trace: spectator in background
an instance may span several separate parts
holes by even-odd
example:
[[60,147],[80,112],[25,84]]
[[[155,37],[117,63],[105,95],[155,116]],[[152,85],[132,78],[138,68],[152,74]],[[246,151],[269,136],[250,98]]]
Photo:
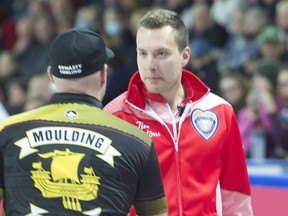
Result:
[[9,81],[11,79],[22,75],[22,74],[19,67],[18,62],[13,52],[12,51],[2,50],[4,51],[0,51],[0,78],[1,82],[5,83]]
[[219,82],[219,89],[220,95],[232,105],[236,116],[238,119],[238,114],[240,109],[244,107],[246,103],[246,98],[249,86],[249,80],[243,76],[243,74],[238,71],[228,71],[228,72],[221,74]]
[[32,20],[27,16],[24,16],[20,18],[22,19],[18,19],[16,25],[15,29],[16,33],[16,40],[15,44],[13,48],[13,53],[14,51],[15,55],[20,56],[26,52],[32,47],[34,40]]
[[252,152],[251,151],[253,143],[252,142],[252,135],[255,130],[260,131],[261,129],[262,137],[265,142],[265,147],[266,149],[263,156],[266,157],[275,157],[275,135],[272,130],[271,115],[275,114],[277,109],[276,98],[276,90],[277,76],[281,63],[280,61],[269,59],[262,59],[257,61],[254,73],[252,77],[251,86],[247,95],[246,100],[246,105],[239,111],[238,118],[239,125],[243,141],[244,149],[247,157],[251,157]]
[[223,49],[226,43],[228,38],[228,34],[226,29],[222,26],[214,21],[210,14],[210,10],[209,5],[208,5],[204,3],[194,3],[191,10],[192,16],[192,22],[191,26],[188,26],[190,42],[198,38],[204,39],[210,42],[213,48],[222,49]]
[[27,97],[27,81],[25,78],[21,77],[10,79],[6,86],[7,96],[7,110],[11,116],[12,115],[17,114],[23,112]]
[[128,84],[130,79],[135,71],[130,66],[125,60],[123,54],[122,56],[123,51],[122,51],[118,48],[114,48],[115,57],[109,61],[109,66],[107,80],[107,89],[105,95],[103,99],[103,105],[105,105],[112,100],[127,90]]
[[8,115],[9,115],[21,112],[23,109],[23,103],[26,99],[26,85],[24,80],[24,77],[21,72],[16,58],[12,51],[4,50],[0,52],[0,84],[1,86],[0,101],[2,113],[2,119]]
[[132,71],[136,71],[137,69],[137,65],[136,56],[137,58],[136,51],[136,36],[137,24],[139,20],[149,9],[148,7],[146,8],[147,7],[143,8],[137,9],[133,11],[130,17],[129,22],[124,31],[122,35],[122,40],[120,50],[126,55],[122,55],[122,59],[127,63]]
[[[119,9],[119,12],[122,16],[123,22],[127,24],[126,22],[129,22],[130,17],[133,12],[139,8],[143,7],[147,4],[151,4],[149,6],[153,3],[146,0],[140,0],[136,1],[132,0],[116,0],[117,4],[117,8]],[[109,5],[105,5],[108,7],[109,9]],[[183,0],[179,0],[181,1]],[[107,0],[106,2],[108,2]]]
[[122,38],[122,34],[124,30],[125,25],[122,15],[121,15],[119,10],[115,8],[109,8],[104,11],[103,18],[104,38],[107,43],[111,47],[119,47],[121,44]]
[[[107,89],[103,102],[104,105],[110,101],[126,90],[130,79],[132,75],[135,71],[136,59],[135,60],[136,50],[133,32],[129,32],[132,34],[128,34],[128,28],[125,22],[124,16],[120,15],[120,10],[113,8],[108,8],[104,13],[103,22],[104,32],[104,36],[105,40],[109,46],[114,50],[116,54],[114,58],[110,61],[109,65],[107,85]],[[129,30],[136,26],[132,25]],[[134,5],[132,3],[131,7]],[[122,54],[125,53],[125,55]]]
[[256,2],[255,3],[251,5],[251,6],[255,5],[253,6],[261,7],[262,9],[266,11],[268,18],[268,19],[270,23],[274,23],[275,22],[276,6],[279,0],[256,0]]
[[240,0],[214,0],[210,8],[211,14],[212,17],[214,21],[218,23],[227,29],[229,28],[230,23],[233,18],[234,14],[235,13],[241,9],[243,10],[243,8],[247,5],[246,1]]
[[101,34],[103,33],[103,8],[98,5],[94,4],[90,4],[88,5],[84,5],[80,7],[77,11],[74,23],[74,26],[78,28],[85,28],[98,33]]
[[278,105],[277,110],[273,116],[272,114],[272,125],[271,130],[273,130],[276,135],[275,134],[276,140],[276,144],[275,155],[276,157],[288,159],[288,64],[286,63],[282,65],[282,66],[279,70],[277,78]]
[[285,45],[285,35],[282,29],[274,25],[268,25],[264,27],[263,27],[261,31],[259,33],[257,37],[257,41],[258,45],[257,52],[245,63],[245,67],[246,73],[250,74],[254,72],[255,70],[255,66],[257,61],[263,59],[273,59],[282,62],[288,61],[288,57]]
[[33,73],[33,69],[32,69],[35,62],[37,61],[34,54],[37,46],[34,35],[33,30],[33,24],[31,19],[27,16],[26,16],[17,20],[16,27],[16,31],[17,39],[14,47],[13,48],[13,53],[14,53],[21,68],[21,72],[26,75],[32,74]]
[[[223,69],[220,69],[225,71],[230,69],[239,71],[248,77],[251,77],[251,74],[254,68],[250,66],[250,62],[257,53],[258,51],[258,43],[257,38],[259,33],[266,24],[267,24],[268,20],[267,16],[264,10],[258,7],[253,7],[246,10],[240,10],[234,14],[234,19],[232,19],[231,25],[229,29],[230,33],[228,41],[226,45],[225,50],[224,56],[219,63]],[[253,22],[250,21],[253,20]]]
[[249,56],[250,49],[252,52],[253,50],[253,46],[250,47],[248,42],[244,36],[244,26],[245,14],[245,10],[240,8],[234,12],[227,26],[227,30],[229,34],[229,35],[223,54],[218,59],[219,65],[219,69],[222,71],[226,71],[231,69],[241,71],[240,69],[243,64]]
[[[48,1],[34,0],[29,0],[29,6],[27,7],[27,11],[25,15],[26,16],[30,18],[30,19],[34,21],[38,18],[42,16],[48,16],[50,12],[49,10]],[[49,32],[48,33],[49,35]]]
[[275,24],[284,31],[285,35],[285,42],[286,50],[288,47],[288,1],[284,0],[282,0],[278,2],[276,6],[276,15]]
[[17,35],[17,40],[13,50],[21,67],[22,73],[28,76],[31,76],[35,74],[44,73],[48,64],[48,60],[47,51],[49,47],[57,32],[54,21],[54,17],[52,17],[48,2],[49,1],[30,0],[27,6],[26,12],[23,16],[18,18],[17,21],[16,31]]
[[210,42],[204,39],[196,39],[191,42],[190,42],[189,46],[191,51],[188,66],[191,71],[196,75],[210,88],[212,92],[218,94],[218,85],[220,74],[218,70],[218,67],[216,59],[213,54],[213,48]]
[[28,76],[32,76],[35,74],[44,74],[49,63],[48,55],[48,51],[50,47],[50,45],[55,37],[57,33],[56,29],[55,28],[55,24],[51,16],[47,15],[42,15],[36,18],[33,22],[32,21],[33,27],[32,26],[35,43],[35,47],[33,53],[33,66],[31,65],[29,66],[30,68]]
[[11,14],[10,12],[11,17],[15,20],[18,20],[27,15],[28,12],[30,7],[31,2],[26,0],[14,0],[9,2],[11,2]]
[[66,30],[71,28],[74,27],[75,13],[76,15],[77,7],[77,0],[47,0],[49,9],[55,22],[57,31],[59,33]]
[[57,33],[56,29],[55,28],[55,24],[52,17],[48,15],[41,15],[35,20],[33,20],[33,33],[36,41],[41,45],[47,49],[51,46],[48,46],[51,44]]
[[28,82],[27,89],[27,94],[26,101],[24,106],[24,110],[26,111],[44,105],[48,102],[51,97],[56,91],[54,84],[52,83],[46,73],[41,73],[43,74],[38,74],[31,77]]
[[263,29],[259,34],[258,38],[259,44],[259,58],[271,59],[275,59],[283,62],[288,60],[285,41],[285,34],[283,30],[279,27],[274,25],[270,25],[263,28]]
[[16,56],[18,61],[21,68],[22,73],[27,76],[31,76],[35,74],[44,73],[46,68],[48,64],[48,58],[47,51],[49,48],[51,41],[54,39],[56,32],[54,28],[54,24],[51,17],[46,15],[40,16],[33,19],[28,16],[22,18],[17,21],[17,40],[13,50]]

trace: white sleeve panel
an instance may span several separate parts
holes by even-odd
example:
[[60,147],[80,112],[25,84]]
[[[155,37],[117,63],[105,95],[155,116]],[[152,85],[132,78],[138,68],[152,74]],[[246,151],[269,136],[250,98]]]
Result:
[[237,192],[234,192],[221,189],[222,209],[222,215],[225,216],[253,216],[253,214],[251,202],[251,197]]

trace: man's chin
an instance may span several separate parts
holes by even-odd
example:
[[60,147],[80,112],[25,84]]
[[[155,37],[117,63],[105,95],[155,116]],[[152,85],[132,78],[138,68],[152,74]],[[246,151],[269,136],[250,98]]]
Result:
[[147,89],[149,93],[158,94],[159,92],[158,87],[157,89],[152,87],[147,87]]

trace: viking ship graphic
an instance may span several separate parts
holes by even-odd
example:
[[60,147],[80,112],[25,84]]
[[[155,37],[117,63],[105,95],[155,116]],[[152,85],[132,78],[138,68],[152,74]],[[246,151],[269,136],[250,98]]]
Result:
[[35,170],[30,171],[32,172],[31,178],[33,179],[35,187],[41,191],[43,197],[48,198],[55,198],[62,197],[62,201],[64,208],[77,211],[82,211],[81,205],[79,200],[86,201],[90,201],[97,198],[98,188],[100,177],[96,176],[92,168],[93,167],[84,167],[85,174],[81,174],[81,179],[78,178],[78,171],[79,165],[84,156],[84,153],[78,153],[72,152],[68,149],[65,151],[54,150],[54,152],[50,152],[43,154],[38,154],[43,158],[52,158],[51,167],[51,172],[44,170],[41,162],[34,162],[32,165]]

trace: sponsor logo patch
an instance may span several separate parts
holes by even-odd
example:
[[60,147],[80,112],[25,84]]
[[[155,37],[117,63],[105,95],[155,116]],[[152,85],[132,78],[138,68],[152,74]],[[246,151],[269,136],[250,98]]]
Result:
[[65,113],[65,117],[66,117],[71,120],[73,120],[77,118],[78,117],[78,113],[74,110],[70,109],[68,110],[66,110]]
[[216,130],[218,127],[219,121],[217,116],[214,112],[208,111],[203,111],[199,109],[197,109],[193,111],[191,115],[191,121],[193,126],[196,130],[205,140],[209,140],[214,134]]

